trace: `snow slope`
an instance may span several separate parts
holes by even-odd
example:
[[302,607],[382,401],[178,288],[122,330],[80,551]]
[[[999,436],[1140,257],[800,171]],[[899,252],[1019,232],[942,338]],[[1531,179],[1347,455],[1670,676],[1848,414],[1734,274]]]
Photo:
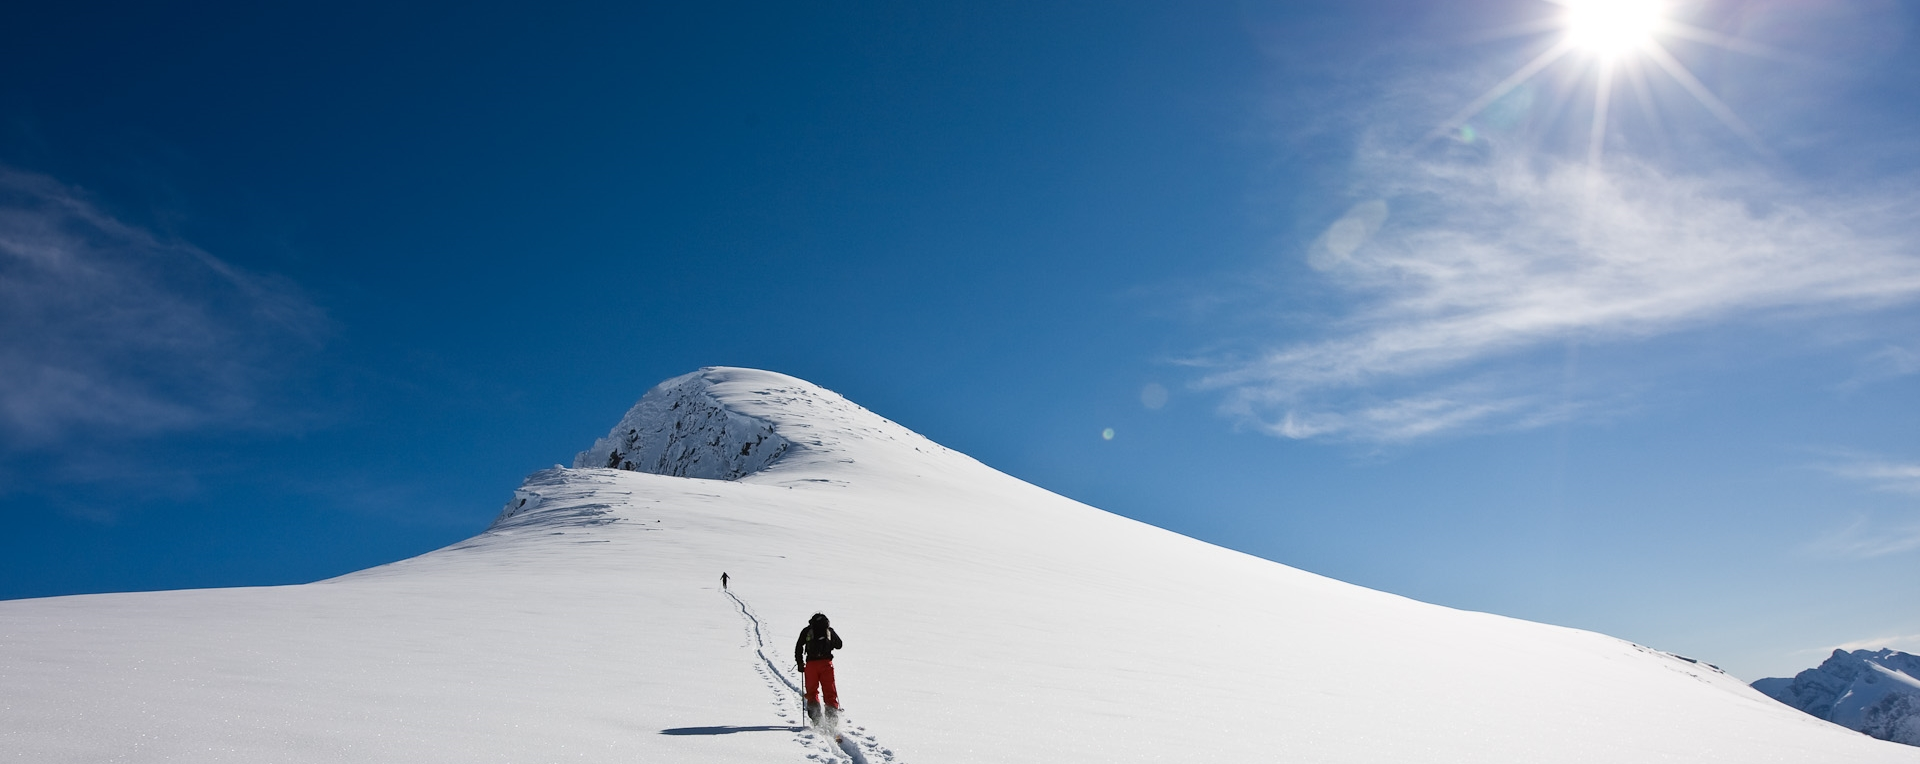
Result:
[[1794,678],[1771,678],[1754,681],[1753,688],[1801,711],[1881,739],[1920,747],[1920,656],[1886,649],[1877,651],[1861,650],[1851,651],[1836,650],[1819,666],[1799,673]]
[[[62,597],[0,604],[0,760],[30,762],[1047,762],[1920,762],[1920,750],[1872,739],[1787,708],[1712,668],[1599,634],[1433,606],[1319,577],[1105,513],[1003,475],[804,381],[768,372],[715,367],[662,384],[581,460],[600,465],[633,429],[636,469],[557,468],[532,474],[489,530],[446,550],[304,586]],[[827,612],[847,643],[836,659],[850,736],[838,747],[797,728],[791,643],[813,611]],[[777,437],[786,443],[777,458],[739,460],[739,448],[766,433],[749,457]],[[646,472],[736,475],[731,481]]]

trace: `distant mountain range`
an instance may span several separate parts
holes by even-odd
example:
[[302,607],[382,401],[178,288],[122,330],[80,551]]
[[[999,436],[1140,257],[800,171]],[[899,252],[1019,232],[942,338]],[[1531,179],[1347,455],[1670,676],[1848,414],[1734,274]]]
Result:
[[1824,663],[1789,678],[1766,678],[1751,683],[1755,689],[1801,711],[1879,739],[1920,746],[1920,656],[1887,649],[1875,651],[1859,650],[1849,652],[1837,649]]

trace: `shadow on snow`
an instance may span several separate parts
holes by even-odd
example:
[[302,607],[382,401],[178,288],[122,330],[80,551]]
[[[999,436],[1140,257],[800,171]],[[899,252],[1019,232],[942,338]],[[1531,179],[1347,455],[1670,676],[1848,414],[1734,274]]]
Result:
[[673,728],[661,730],[660,734],[667,735],[720,735],[744,732],[778,731],[787,732],[799,732],[802,727],[782,725],[769,725],[740,727],[723,725],[719,726]]

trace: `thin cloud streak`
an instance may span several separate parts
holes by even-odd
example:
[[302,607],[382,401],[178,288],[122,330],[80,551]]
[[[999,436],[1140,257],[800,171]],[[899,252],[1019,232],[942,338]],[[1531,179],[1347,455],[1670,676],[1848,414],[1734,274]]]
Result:
[[1920,548],[1920,528],[1910,527],[1899,531],[1869,530],[1866,523],[1862,522],[1841,531],[1820,539],[1810,546],[1810,550],[1821,556],[1848,559],[1870,559],[1909,552]]
[[1849,651],[1866,649],[1873,650],[1889,648],[1912,653],[1920,653],[1920,634],[1871,638],[1844,643],[1822,650],[1823,653],[1829,653],[1834,649]]
[[1920,524],[1910,523],[1904,526],[1892,527],[1861,517],[1845,527],[1824,535],[1806,546],[1806,551],[1821,557],[1848,559],[1870,559],[1909,552],[1920,548]]
[[1848,394],[1882,382],[1920,373],[1920,353],[1904,347],[1888,345],[1862,359],[1859,370],[1852,376],[1835,387],[1840,391]]
[[[1904,238],[1878,233],[1907,221],[1873,218],[1899,206],[1880,199],[1832,205],[1798,197],[1784,185],[1756,177],[1682,178],[1627,159],[1614,159],[1604,174],[1567,162],[1420,160],[1377,151],[1362,162],[1361,173],[1396,212],[1374,237],[1335,263],[1314,262],[1358,307],[1327,327],[1330,337],[1287,345],[1250,358],[1198,361],[1211,369],[1199,386],[1229,391],[1225,411],[1279,436],[1399,440],[1473,427],[1526,427],[1560,419],[1550,409],[1581,405],[1540,386],[1539,380],[1502,380],[1484,369],[1489,363],[1556,346],[1629,341],[1777,313],[1836,313],[1885,307],[1920,300],[1920,259]],[[1415,388],[1387,402],[1371,401],[1381,388]]]
[[43,447],[84,432],[134,436],[234,421],[255,408],[263,385],[292,351],[316,346],[327,325],[323,314],[286,282],[246,273],[189,244],[164,239],[106,214],[77,191],[48,177],[0,167],[0,327],[0,447]]
[[[1868,513],[1859,514],[1849,523],[1812,541],[1803,550],[1816,556],[1847,559],[1868,559],[1909,552],[1920,548],[1920,517],[1910,512],[1898,512],[1894,518]],[[1817,469],[1885,493],[1920,496],[1920,463],[1893,461],[1869,455],[1843,453],[1834,455],[1839,460],[1813,466]]]
[[1829,465],[1826,469],[1835,475],[1871,484],[1876,490],[1920,496],[1920,463],[1891,462],[1882,460],[1864,460],[1847,464]]

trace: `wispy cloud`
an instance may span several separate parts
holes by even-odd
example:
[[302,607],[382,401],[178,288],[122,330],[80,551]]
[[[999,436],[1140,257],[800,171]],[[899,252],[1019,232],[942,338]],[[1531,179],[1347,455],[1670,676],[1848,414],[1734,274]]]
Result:
[[[1910,340],[1834,318],[1920,303],[1920,192],[1888,162],[1860,162],[1883,134],[1834,132],[1879,112],[1841,94],[1854,71],[1742,56],[1682,84],[1667,64],[1640,59],[1609,81],[1586,56],[1569,53],[1534,77],[1518,76],[1561,41],[1551,21],[1499,44],[1452,45],[1506,21],[1453,9],[1396,20],[1404,25],[1373,49],[1289,36],[1279,50],[1290,72],[1328,70],[1305,89],[1280,89],[1273,97],[1273,138],[1290,159],[1350,145],[1346,167],[1274,180],[1276,192],[1318,176],[1320,193],[1288,198],[1286,207],[1315,217],[1311,233],[1284,243],[1287,266],[1238,276],[1221,294],[1259,293],[1234,307],[1270,322],[1184,359],[1199,369],[1199,386],[1224,393],[1224,411],[1245,424],[1282,437],[1396,441],[1477,430],[1521,428],[1627,412],[1663,381],[1645,360],[1675,361],[1639,351],[1693,332],[1762,325],[1775,334],[1768,352],[1790,352],[1795,337],[1828,350],[1836,334],[1882,346],[1841,392],[1920,371]],[[1796,33],[1765,39],[1670,40],[1674,56],[1691,66],[1730,47],[1754,54],[1752,45],[1851,62],[1884,33],[1885,17],[1855,19],[1821,5],[1797,17]],[[1770,146],[1757,152],[1717,109],[1731,109]],[[1729,100],[1694,87],[1768,93]],[[1819,330],[1798,331],[1792,319],[1816,318]],[[1905,157],[1911,142],[1891,139]],[[1635,364],[1607,363],[1633,353]]]
[[1829,653],[1835,649],[1849,651],[1866,649],[1868,650],[1891,649],[1920,654],[1920,634],[1878,637],[1853,641],[1827,648],[1821,651]]
[[1548,376],[1517,361],[1546,348],[1636,341],[1696,328],[1769,315],[1861,311],[1920,300],[1920,255],[1907,237],[1908,223],[1888,200],[1817,200],[1759,175],[1676,175],[1630,159],[1612,160],[1603,174],[1580,164],[1540,158],[1419,159],[1381,150],[1362,158],[1358,171],[1378,201],[1360,204],[1307,250],[1309,264],[1354,307],[1321,327],[1321,337],[1282,345],[1239,359],[1208,359],[1202,386],[1228,391],[1226,410],[1277,436],[1400,440],[1471,427],[1524,427],[1558,420],[1593,401],[1557,393]]
[[1793,650],[1792,654],[1802,656],[1826,656],[1837,650],[1845,651],[1891,649],[1911,653],[1920,654],[1920,634],[1910,634],[1864,638],[1834,645]]
[[1843,527],[1816,539],[1804,548],[1815,556],[1848,559],[1868,559],[1909,552],[1920,548],[1920,521],[1901,525],[1891,525],[1862,517]]
[[1865,483],[1878,490],[1920,496],[1920,463],[1857,456],[1848,461],[1824,464],[1822,468],[1834,475]]
[[255,408],[261,387],[292,348],[308,348],[317,342],[325,323],[321,312],[285,281],[249,274],[187,243],[169,240],[113,218],[76,190],[45,176],[0,167],[0,356],[0,446],[25,447],[53,443],[81,431],[139,435],[232,421]]
[[[1857,514],[1845,525],[1815,539],[1805,547],[1805,551],[1823,557],[1866,559],[1920,550],[1920,515],[1909,509],[1905,511]],[[1813,466],[1817,469],[1862,485],[1875,491],[1920,497],[1920,463],[1905,462],[1852,452],[1840,451],[1831,455],[1828,461]]]
[[1898,345],[1887,345],[1863,358],[1854,375],[1836,386],[1843,392],[1852,392],[1882,382],[1920,373],[1920,352]]

